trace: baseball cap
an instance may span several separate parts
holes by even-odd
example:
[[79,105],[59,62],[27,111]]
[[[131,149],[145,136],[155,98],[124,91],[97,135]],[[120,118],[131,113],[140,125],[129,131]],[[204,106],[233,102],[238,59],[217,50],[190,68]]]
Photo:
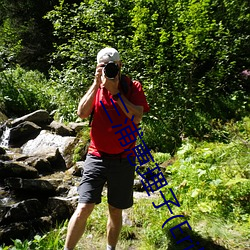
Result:
[[101,50],[100,50],[97,55],[97,63],[107,62],[112,61],[120,61],[120,56],[117,50],[113,48],[105,48]]

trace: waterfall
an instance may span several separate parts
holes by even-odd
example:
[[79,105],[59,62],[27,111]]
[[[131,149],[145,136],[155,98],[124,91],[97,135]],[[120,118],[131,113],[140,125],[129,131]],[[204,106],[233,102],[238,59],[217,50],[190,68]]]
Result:
[[6,126],[5,125],[5,130],[4,130],[2,135],[0,139],[0,146],[2,147],[6,147],[7,149],[9,144],[10,128]]

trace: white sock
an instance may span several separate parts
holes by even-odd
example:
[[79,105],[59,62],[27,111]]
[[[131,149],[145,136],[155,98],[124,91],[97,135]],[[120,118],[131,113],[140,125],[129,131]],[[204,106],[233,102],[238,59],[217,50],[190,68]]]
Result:
[[115,250],[115,247],[113,247],[109,245],[107,245],[107,250]]

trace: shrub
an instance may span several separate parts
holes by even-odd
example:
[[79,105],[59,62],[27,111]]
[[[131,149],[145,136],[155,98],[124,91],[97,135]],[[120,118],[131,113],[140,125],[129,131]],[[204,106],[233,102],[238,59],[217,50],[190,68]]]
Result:
[[0,100],[3,104],[6,114],[13,115],[19,115],[19,116],[38,109],[45,109],[49,111],[53,110],[57,106],[50,101],[53,99],[53,94],[51,90],[47,80],[43,74],[37,71],[28,71],[18,66],[14,69],[10,69],[0,72],[0,82],[1,86],[0,91]]

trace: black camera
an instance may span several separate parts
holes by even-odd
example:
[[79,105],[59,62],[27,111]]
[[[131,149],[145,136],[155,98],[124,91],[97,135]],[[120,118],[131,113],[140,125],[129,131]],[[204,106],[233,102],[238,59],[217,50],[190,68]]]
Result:
[[114,62],[113,61],[109,61],[108,63],[104,65],[104,73],[106,77],[110,79],[114,79],[117,75],[119,71],[119,68],[118,64],[117,64]]

